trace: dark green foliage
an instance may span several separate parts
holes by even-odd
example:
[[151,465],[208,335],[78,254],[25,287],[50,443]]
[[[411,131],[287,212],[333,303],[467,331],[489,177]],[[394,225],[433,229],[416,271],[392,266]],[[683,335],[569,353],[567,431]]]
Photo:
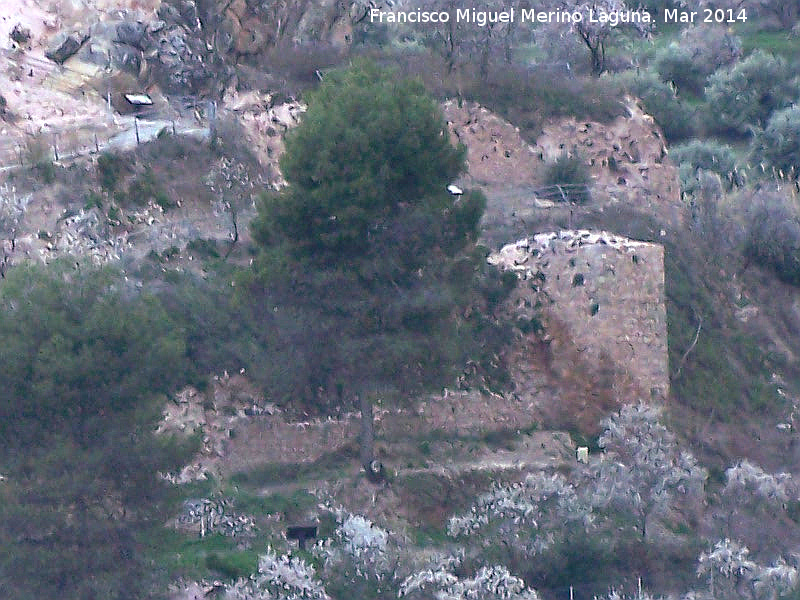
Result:
[[153,171],[148,165],[144,171],[133,179],[129,184],[126,197],[127,201],[136,205],[141,206],[146,205],[150,200],[155,201],[163,192],[159,187],[157,183]]
[[84,210],[89,210],[93,208],[102,208],[102,199],[100,195],[94,192],[90,192],[86,198],[84,206]]
[[547,186],[558,186],[558,192],[549,192],[548,196],[558,201],[565,201],[582,203],[590,200],[591,173],[585,159],[579,155],[570,155],[565,152],[545,168],[543,183]]
[[43,161],[36,164],[34,167],[35,172],[42,180],[46,184],[51,184],[55,181],[56,171],[55,164],[51,161]]
[[281,166],[290,186],[280,193],[266,195],[251,228],[261,250],[244,285],[260,306],[267,306],[262,324],[279,356],[267,386],[281,403],[289,399],[333,410],[360,393],[379,389],[383,395],[419,389],[455,377],[455,370],[468,359],[492,362],[500,375],[500,362],[490,358],[500,352],[505,335],[482,310],[470,309],[487,302],[481,287],[502,287],[474,246],[486,199],[478,192],[469,192],[455,200],[445,189],[463,168],[464,152],[451,146],[442,114],[418,83],[400,78],[369,63],[329,74],[313,96],[302,124],[289,135]]
[[762,161],[778,170],[778,177],[796,180],[800,174],[800,107],[792,106],[792,107],[777,111],[771,116],[764,131],[759,134],[754,143],[753,155],[754,161]]
[[133,298],[133,290],[124,290],[112,271],[65,271],[61,264],[48,270],[29,267],[12,270],[7,276],[0,291],[0,360],[4,366],[4,385],[0,391],[0,425],[5,443],[31,444],[42,434],[80,433],[81,439],[88,441],[103,431],[107,420],[120,413],[132,418],[140,408],[141,399],[165,392],[178,383],[185,372],[185,344],[163,309],[153,298]]
[[739,177],[736,171],[736,159],[732,147],[712,141],[693,140],[687,143],[675,146],[669,150],[672,161],[679,167],[679,176],[683,193],[696,197],[717,197],[722,190],[721,185],[723,181],[727,182],[727,189],[731,188],[734,182],[739,182]]
[[701,24],[690,27],[684,30],[678,41],[673,42],[657,51],[653,64],[663,81],[674,83],[680,94],[702,97],[708,78],[713,72],[738,60],[741,55],[741,40],[728,29],[714,25]]
[[220,555],[216,553],[210,553],[206,558],[206,564],[207,568],[218,573],[225,578],[233,580],[242,577],[247,577],[256,572],[258,564],[258,560],[255,552],[239,552]]
[[749,228],[749,234],[745,250],[747,255],[761,265],[772,269],[782,281],[795,285],[800,285],[800,215],[791,199],[785,195],[763,193],[753,208]]
[[98,177],[101,185],[107,192],[113,192],[116,188],[120,180],[128,172],[129,167],[121,157],[112,153],[104,153],[99,156],[97,160],[97,167]]
[[798,95],[798,86],[792,80],[784,59],[757,50],[745,59],[728,68],[718,70],[709,79],[709,84],[706,89],[707,109],[709,120],[718,131],[725,133],[747,133],[753,127],[762,127],[775,110],[788,106]]
[[654,68],[663,81],[673,83],[680,94],[702,95],[708,77],[711,72],[707,69],[707,64],[697,58],[688,47],[674,42],[659,51],[656,56],[654,63]]
[[356,68],[329,73],[323,85],[309,98],[310,105],[301,125],[287,137],[286,151],[281,160],[282,172],[291,184],[290,191],[279,197],[271,211],[277,227],[291,239],[296,250],[322,264],[347,260],[371,247],[369,238],[385,227],[389,220],[402,216],[414,221],[413,212],[427,210],[431,201],[436,198],[439,210],[445,208],[442,199],[447,199],[445,187],[463,168],[464,149],[457,151],[450,145],[446,125],[437,106],[427,97],[421,84],[392,76],[367,62]]
[[122,286],[121,279],[112,271],[96,271],[85,265],[76,272],[58,264],[48,267],[18,267],[7,274],[0,289],[0,359],[3,365],[4,384],[0,390],[0,472],[7,476],[0,505],[0,581],[10,582],[7,599],[58,596],[62,598],[141,598],[149,595],[153,566],[145,563],[138,535],[162,524],[169,491],[156,472],[175,468],[186,459],[188,447],[152,435],[166,393],[182,380],[187,369],[183,339],[158,303]]
[[734,170],[736,160],[732,148],[728,145],[715,142],[711,140],[692,140],[686,143],[674,146],[670,150],[670,158],[675,165],[689,164],[695,172],[699,169],[715,172],[722,176],[726,176]]
[[202,239],[191,240],[187,245],[187,250],[188,250],[203,258],[219,258],[220,256],[217,240],[213,239]]
[[644,70],[639,73],[628,71],[617,75],[613,78],[622,88],[626,92],[641,99],[645,111],[652,116],[662,129],[666,138],[670,142],[677,142],[693,136],[695,130],[693,112],[688,105],[677,97],[674,89],[664,82],[654,73]]

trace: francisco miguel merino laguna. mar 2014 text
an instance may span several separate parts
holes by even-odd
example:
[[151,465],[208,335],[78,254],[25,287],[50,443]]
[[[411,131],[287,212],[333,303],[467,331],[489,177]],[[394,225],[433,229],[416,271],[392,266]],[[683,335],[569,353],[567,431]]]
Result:
[[[453,11],[428,11],[420,9],[408,11],[386,11],[375,8],[370,9],[369,16],[370,23],[402,24],[447,23],[451,21],[474,24],[481,27],[498,23],[556,23],[571,24],[583,22],[605,24],[614,27],[621,24],[638,23],[649,24],[655,21],[652,14],[643,10],[603,11],[590,9],[585,13],[578,11],[544,11],[533,9],[517,9],[513,7],[502,11],[483,11],[475,9],[457,9]],[[718,10],[688,11],[676,9],[665,9],[662,15],[664,23],[692,23],[701,21],[707,23],[727,23],[746,22],[747,17],[745,9],[733,10]]]

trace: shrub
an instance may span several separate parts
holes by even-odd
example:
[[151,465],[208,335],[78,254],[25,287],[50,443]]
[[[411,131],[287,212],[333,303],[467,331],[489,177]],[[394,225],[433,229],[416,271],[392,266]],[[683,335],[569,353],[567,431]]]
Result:
[[786,63],[783,59],[761,51],[756,51],[747,58],[731,67],[719,70],[712,74],[706,89],[707,113],[711,127],[723,133],[747,133],[753,127],[762,127],[775,110],[785,107],[797,97],[798,90],[795,82],[790,81],[790,76]]
[[585,160],[579,155],[570,155],[564,152],[553,162],[545,167],[544,182],[546,186],[558,186],[559,194],[554,193],[552,197],[557,200],[582,203],[590,200],[590,191],[591,175]]
[[724,66],[730,65],[737,61],[742,55],[742,43],[741,39],[724,28],[713,25],[699,25],[690,27],[684,30],[681,37],[681,47],[687,48],[693,56],[709,74]]
[[112,153],[104,153],[99,156],[97,160],[98,177],[102,187],[109,192],[114,192],[120,179],[127,172],[127,166],[121,157]]
[[690,49],[677,42],[673,42],[667,46],[659,50],[654,61],[654,68],[664,82],[672,82],[680,92],[686,92],[696,95],[702,95],[710,71],[702,61],[698,60]]
[[53,157],[51,148],[46,139],[43,133],[26,139],[26,148],[27,162],[35,173],[47,184],[53,183],[55,179],[55,167],[53,163]]
[[662,129],[667,140],[671,142],[677,142],[693,136],[695,127],[691,109],[677,97],[674,89],[669,85],[661,80],[655,72],[645,70],[639,73],[628,71],[617,75],[613,78],[622,88],[626,92],[640,99],[646,112],[652,116]]
[[748,257],[761,265],[772,269],[782,281],[795,285],[800,285],[800,215],[788,195],[776,193],[763,193],[757,200],[750,217],[748,239],[746,243],[745,252]]
[[485,81],[473,76],[463,88],[464,96],[481,104],[502,116],[520,128],[523,136],[532,141],[540,134],[544,122],[551,118],[572,116],[576,118],[602,122],[608,122],[626,113],[624,106],[619,100],[619,87],[612,78],[578,77],[569,77],[563,70],[543,67],[528,69],[517,67],[507,67],[502,69],[492,70]]
[[715,172],[723,176],[727,175],[735,169],[735,156],[732,149],[729,145],[709,140],[693,140],[686,143],[674,146],[670,150],[670,158],[677,165],[689,164],[694,171],[701,169]]
[[673,83],[681,93],[687,92],[697,96],[702,96],[709,76],[720,68],[734,63],[742,54],[740,38],[717,26],[692,26],[683,31],[680,39],[657,51],[654,60],[654,67],[664,81]]
[[753,145],[753,156],[756,161],[763,161],[782,172],[784,177],[795,179],[800,175],[800,107],[792,106],[792,107],[777,111],[771,116],[764,131],[759,134]]
[[[722,180],[733,181],[735,168],[735,157],[730,146],[712,141],[693,140],[687,143],[675,146],[670,149],[670,156],[673,162],[678,166],[682,192],[691,195],[701,192],[710,197],[715,195],[713,192],[714,182],[721,182]],[[720,193],[722,188],[720,183]]]

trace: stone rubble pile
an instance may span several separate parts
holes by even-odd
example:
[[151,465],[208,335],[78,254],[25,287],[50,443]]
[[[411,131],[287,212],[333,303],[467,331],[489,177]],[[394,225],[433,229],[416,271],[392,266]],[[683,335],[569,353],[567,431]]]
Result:
[[234,436],[237,426],[247,423],[250,419],[268,417],[280,411],[273,404],[265,402],[255,388],[241,375],[230,376],[226,374],[214,377],[209,390],[203,393],[190,385],[176,394],[174,398],[166,404],[161,422],[156,431],[160,433],[191,435],[198,432],[201,436],[202,444],[199,454],[191,464],[186,466],[178,472],[162,474],[163,478],[173,483],[180,484],[205,478],[216,473],[216,459],[226,456],[229,440]]
[[531,238],[525,238],[504,246],[497,252],[492,254],[487,259],[488,263],[506,269],[524,273],[525,279],[533,273],[533,265],[528,263],[533,256],[543,258],[548,254],[569,253],[577,251],[580,247],[596,245],[605,246],[618,251],[626,251],[633,248],[649,245],[645,242],[633,240],[604,231],[582,230],[564,230],[537,234]]
[[275,189],[279,189],[287,185],[279,170],[279,159],[284,149],[283,137],[286,132],[297,125],[308,107],[299,101],[291,101],[273,106],[271,95],[249,92],[244,94],[232,93],[225,98],[225,105],[235,113],[245,130],[248,144],[261,164],[266,168],[270,185]]
[[232,509],[232,502],[226,498],[202,498],[198,499],[188,500],[183,503],[183,510],[177,518],[177,526],[182,529],[195,530],[199,529],[201,535],[216,533],[230,537],[239,537],[254,534],[258,529],[252,517],[235,513]]

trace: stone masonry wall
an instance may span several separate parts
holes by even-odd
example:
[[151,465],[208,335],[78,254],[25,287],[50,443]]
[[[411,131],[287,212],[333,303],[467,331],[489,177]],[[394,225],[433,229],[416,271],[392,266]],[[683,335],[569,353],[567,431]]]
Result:
[[524,281],[517,293],[518,309],[533,314],[539,311],[546,331],[558,332],[545,339],[550,342],[554,369],[565,376],[574,365],[564,363],[559,358],[581,356],[582,363],[611,369],[614,374],[613,388],[615,399],[620,402],[666,396],[669,388],[663,254],[663,246],[631,240],[608,233],[580,230],[543,234],[508,245],[488,258],[491,263],[516,271]]

